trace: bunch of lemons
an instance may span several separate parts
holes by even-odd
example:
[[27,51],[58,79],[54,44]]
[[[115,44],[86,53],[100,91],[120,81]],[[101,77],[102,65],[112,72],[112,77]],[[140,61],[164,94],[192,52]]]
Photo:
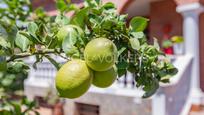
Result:
[[[117,70],[114,64],[116,64],[115,63],[117,59],[117,49],[114,43],[110,40],[106,38],[96,38],[92,40],[86,45],[84,52],[84,60],[80,59],[73,59],[64,64],[59,70],[56,76],[55,82],[56,84],[56,88],[60,97],[69,98],[71,99],[79,97],[86,93],[92,84],[100,88],[106,88],[112,85],[116,79],[117,77]],[[60,34],[60,39],[65,39],[63,38],[67,36],[64,36]],[[63,29],[61,31],[65,32],[67,31]]]

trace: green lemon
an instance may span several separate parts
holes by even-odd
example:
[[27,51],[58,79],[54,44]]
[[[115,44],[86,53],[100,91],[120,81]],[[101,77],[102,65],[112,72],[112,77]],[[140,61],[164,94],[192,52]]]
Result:
[[56,87],[58,92],[61,97],[70,98],[70,99],[79,97],[85,93],[89,88],[92,82],[93,74],[92,70],[88,68],[85,62],[85,61],[77,59],[74,60],[70,61],[63,65],[58,72],[56,76],[56,81],[55,79]]
[[111,68],[115,63],[117,59],[117,49],[114,43],[108,39],[104,38],[98,38],[90,41],[85,48],[84,54],[85,58],[85,60],[88,66],[92,69],[96,71],[105,71]]
[[93,83],[92,81],[93,85],[94,85],[100,88],[106,88],[112,85],[116,79],[117,77],[117,71],[116,69],[112,67],[112,68],[106,71],[97,72],[97,71],[94,72]]

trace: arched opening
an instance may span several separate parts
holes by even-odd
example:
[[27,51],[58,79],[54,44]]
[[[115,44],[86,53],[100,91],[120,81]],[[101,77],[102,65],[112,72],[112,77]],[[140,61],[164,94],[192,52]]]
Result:
[[[150,40],[154,37],[158,38],[160,43],[161,43],[164,38],[166,34],[168,34],[168,38],[169,37],[176,35],[182,35],[182,16],[178,13],[176,11],[177,4],[176,3],[174,0],[133,0],[135,1],[129,0],[124,6],[121,10],[121,13],[128,13],[129,17],[129,21],[132,17],[137,16],[142,16],[150,19],[149,26],[145,32],[148,34],[149,40]],[[170,30],[167,32],[167,27]]]

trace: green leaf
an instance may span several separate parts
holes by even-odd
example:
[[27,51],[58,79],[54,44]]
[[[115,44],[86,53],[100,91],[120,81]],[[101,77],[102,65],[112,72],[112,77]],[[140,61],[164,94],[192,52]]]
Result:
[[7,70],[7,66],[6,57],[2,56],[0,56],[0,73],[2,71],[6,71]]
[[67,7],[67,3],[63,0],[56,0],[56,5],[57,9],[61,12],[64,12],[65,11]]
[[[36,34],[39,30],[39,28],[37,24],[33,22],[31,22],[28,24],[28,28],[27,28],[30,35],[31,36],[26,38],[30,39],[32,42],[37,43],[43,43],[41,41]],[[42,32],[41,30],[40,32]],[[25,34],[25,36],[26,36],[26,35]]]
[[67,35],[63,42],[65,43],[63,44],[76,45],[74,44],[78,41],[77,40],[78,35],[76,31],[69,31],[71,32],[67,33]]
[[68,53],[73,47],[77,41],[77,39],[78,35],[76,31],[72,31],[68,33],[67,34],[67,35],[65,39],[63,40],[62,44],[62,48],[65,53]]
[[36,37],[36,33],[38,29],[38,25],[36,23],[32,22],[31,21],[28,25],[28,31],[32,36]]
[[71,47],[70,48],[68,52],[66,52],[66,55],[72,58],[80,58],[80,53],[77,47],[73,46]]
[[167,73],[172,76],[177,74],[178,73],[178,69],[174,67],[171,63],[167,63]]
[[10,48],[10,44],[3,38],[0,37],[0,46],[6,48]]
[[4,49],[0,50],[0,56],[5,56],[6,54],[4,50],[2,50]]
[[85,20],[87,16],[88,8],[84,8],[82,9],[74,15],[72,19],[71,18],[71,23],[78,26],[82,28],[85,28]]
[[89,7],[94,8],[99,6],[100,4],[101,6],[102,1],[100,0],[85,0],[84,5],[85,7]]
[[15,114],[17,115],[21,115],[21,108],[20,104],[16,102],[13,102],[11,103],[14,108]]
[[167,76],[162,76],[161,78],[161,82],[164,83],[169,83],[171,81],[169,81],[172,76],[170,75],[165,75]]
[[146,35],[142,32],[131,32],[131,35],[134,37],[132,38],[138,39],[146,37],[144,36]]
[[135,32],[140,32],[145,30],[147,26],[148,22],[148,19],[141,17],[136,17],[132,18],[132,20],[130,22],[130,29]]
[[129,72],[134,73],[136,72],[136,68],[135,64],[131,63],[129,63],[128,70]]
[[4,38],[5,40],[8,36],[8,35],[6,31],[2,25],[0,25],[0,37]]
[[16,35],[18,31],[18,28],[14,25],[12,25],[12,27],[11,25],[7,31],[8,35],[8,42],[10,42],[11,47],[14,48],[15,41]]
[[57,70],[59,70],[61,66],[61,64],[56,62],[55,60],[48,55],[45,55],[46,58],[54,65]]
[[141,97],[146,98],[148,98],[154,94],[155,94],[157,90],[159,87],[159,85],[158,80],[154,79],[153,81],[152,79],[152,83],[145,87],[149,87],[151,89],[146,90],[145,94]]
[[78,11],[79,9],[77,5],[75,4],[71,4],[67,6],[69,7],[66,8],[66,12],[74,11]]
[[8,67],[6,68],[8,68],[8,72],[16,74],[17,73],[22,72],[22,70],[26,70],[29,69],[29,66],[25,64],[22,60],[16,60],[16,61],[8,63]]
[[119,61],[116,65],[119,70],[122,69],[127,69],[128,65],[128,62],[126,60],[122,60],[120,61]]
[[135,50],[139,50],[140,46],[140,44],[139,40],[134,38],[130,38],[129,40],[132,48]]
[[8,110],[3,109],[0,111],[0,115],[12,115],[12,112]]
[[28,39],[29,39],[29,40],[31,44],[36,43],[40,42],[39,41],[39,40],[35,38],[35,37],[31,35],[27,32],[23,31],[19,31],[20,34],[24,36]]
[[127,70],[125,69],[118,69],[117,73],[118,71],[118,77],[122,77],[125,73],[126,75]]
[[9,85],[10,87],[13,82],[15,78],[15,75],[13,74],[7,74],[5,78],[5,79],[2,80],[2,85],[8,87]]
[[36,13],[37,17],[41,17],[42,18],[46,17],[46,13],[42,7],[37,8],[35,11],[35,15]]
[[28,38],[23,35],[19,33],[18,33],[15,40],[16,45],[20,48],[23,52],[27,50],[29,46],[30,42]]
[[66,25],[69,24],[70,20],[69,18],[63,15],[58,15],[55,20],[56,24],[57,22],[58,24],[64,26],[62,25]]
[[115,9],[115,5],[111,2],[108,2],[102,6],[102,8],[106,9],[104,10]]
[[126,47],[122,47],[118,52],[118,58],[126,49]]

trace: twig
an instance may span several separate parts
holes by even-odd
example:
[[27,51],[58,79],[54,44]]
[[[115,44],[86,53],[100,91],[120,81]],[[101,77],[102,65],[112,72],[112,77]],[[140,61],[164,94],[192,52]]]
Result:
[[7,61],[8,62],[13,61],[20,58],[23,58],[35,55],[41,54],[45,55],[43,54],[48,54],[55,53],[55,50],[53,49],[48,49],[46,50],[41,51],[37,51],[33,53],[31,53],[29,52],[16,54],[10,57]]

